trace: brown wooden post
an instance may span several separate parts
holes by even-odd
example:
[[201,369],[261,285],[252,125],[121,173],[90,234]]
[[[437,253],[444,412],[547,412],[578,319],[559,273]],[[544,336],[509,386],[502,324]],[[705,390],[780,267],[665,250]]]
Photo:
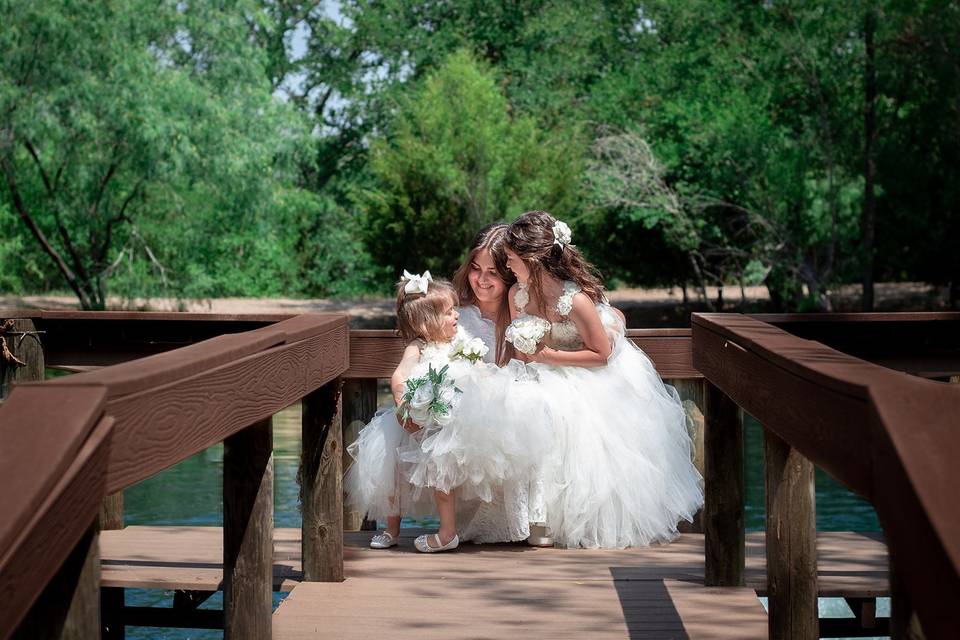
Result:
[[338,582],[344,580],[343,567],[342,435],[340,403],[342,380],[338,379],[303,397],[301,483],[302,499],[302,548],[303,580],[308,581]]
[[99,595],[100,575],[99,536],[95,521],[78,542],[58,571],[51,579],[11,637],[17,640],[53,639],[66,640],[83,640],[100,637],[100,608]]
[[896,565],[891,558],[889,564],[889,574],[891,602],[890,635],[892,640],[924,640],[925,636],[906,586],[896,570]]
[[[703,378],[672,379],[665,381],[676,388],[684,406],[685,411],[688,417],[688,427],[693,446],[693,462],[701,475],[705,475],[704,460],[704,447],[705,415],[704,410],[705,382]],[[679,523],[679,528],[680,533],[703,533],[703,510],[701,509],[695,514],[692,524],[685,521]]]
[[[344,473],[352,461],[346,450],[347,446],[355,440],[361,428],[374,417],[377,406],[377,380],[373,378],[345,379],[342,391],[342,427],[343,433],[342,466]],[[345,504],[343,512],[343,530],[354,531],[364,529],[365,514],[350,510]]]
[[225,439],[223,467],[224,543],[224,578],[223,582],[224,604],[224,636],[225,640],[246,639],[270,639],[271,633],[273,570],[273,489],[272,420],[267,418]]
[[13,358],[23,363],[22,365],[4,358],[0,356],[0,399],[8,396],[12,383],[31,381],[42,381],[45,376],[45,361],[40,338],[32,321],[28,319],[14,319],[5,321],[0,318],[0,326],[2,330],[0,334]]
[[766,550],[769,636],[773,639],[815,639],[819,638],[814,465],[769,429],[765,428]]
[[99,515],[99,521],[101,530],[118,530],[124,528],[124,507],[123,492],[121,491],[104,498]]
[[702,514],[705,548],[705,586],[743,586],[745,555],[743,429],[740,411],[735,403],[713,384],[705,381],[705,419],[704,452],[705,500]]

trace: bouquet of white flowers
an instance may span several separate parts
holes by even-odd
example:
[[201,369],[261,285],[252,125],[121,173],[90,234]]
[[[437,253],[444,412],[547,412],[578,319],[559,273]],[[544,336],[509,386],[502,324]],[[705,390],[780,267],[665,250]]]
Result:
[[410,417],[415,423],[424,428],[435,426],[446,426],[452,419],[454,410],[462,392],[454,385],[454,381],[447,376],[447,364],[437,371],[430,364],[426,376],[408,379],[405,384],[407,389],[402,398],[401,404],[397,409],[397,414],[401,424]]
[[543,318],[528,315],[524,315],[513,320],[506,330],[505,339],[513,344],[518,351],[530,355],[536,353],[537,345],[543,337],[551,328],[551,323]]
[[462,358],[474,363],[482,359],[489,349],[482,339],[476,337],[472,337],[464,331],[458,331],[451,348],[451,358]]

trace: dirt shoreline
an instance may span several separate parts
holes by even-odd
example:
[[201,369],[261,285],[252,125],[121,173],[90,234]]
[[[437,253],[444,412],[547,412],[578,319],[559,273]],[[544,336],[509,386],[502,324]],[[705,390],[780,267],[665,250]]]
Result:
[[[388,328],[393,326],[395,299],[383,297],[369,297],[346,299],[241,298],[218,298],[195,300],[163,298],[134,298],[110,297],[107,307],[112,310],[145,311],[182,311],[204,313],[243,314],[280,313],[347,313],[353,326],[367,328]],[[608,295],[612,304],[625,312],[630,327],[688,326],[690,312],[708,310],[707,304],[691,296],[689,304],[684,305],[680,288],[630,288],[610,291]],[[947,309],[946,290],[924,283],[905,282],[901,283],[877,283],[875,293],[875,308],[879,311],[934,311]],[[742,300],[739,287],[729,286],[723,290],[725,311],[761,312],[770,310],[769,296],[766,287],[747,287]],[[0,296],[0,309],[22,308],[31,309],[64,310],[79,308],[75,297],[60,295]],[[830,295],[836,311],[858,311],[860,306],[860,285],[843,285]],[[712,301],[716,301],[719,289],[710,286],[708,294]]]

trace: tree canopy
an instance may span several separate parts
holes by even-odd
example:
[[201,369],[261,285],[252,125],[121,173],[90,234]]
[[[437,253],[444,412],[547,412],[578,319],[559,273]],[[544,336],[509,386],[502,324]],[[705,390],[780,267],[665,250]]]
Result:
[[477,227],[528,209],[546,208],[573,225],[579,247],[615,282],[645,285],[765,284],[781,309],[829,308],[828,292],[841,283],[913,279],[951,286],[953,304],[960,305],[960,259],[951,246],[958,233],[958,168],[960,164],[960,2],[945,0],[866,0],[745,3],[735,0],[451,2],[277,0],[23,3],[1,0],[0,65],[0,215],[6,234],[0,241],[0,287],[9,290],[71,289],[86,308],[101,308],[108,292],[196,297],[231,295],[345,295],[385,291],[403,267],[450,273]]

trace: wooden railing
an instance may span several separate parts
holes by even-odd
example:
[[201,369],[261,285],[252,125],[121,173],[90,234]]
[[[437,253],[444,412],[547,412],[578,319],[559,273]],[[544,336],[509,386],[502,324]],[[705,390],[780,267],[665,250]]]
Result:
[[[342,580],[342,444],[376,409],[377,379],[390,376],[405,346],[393,331],[349,331],[344,317],[54,312],[8,313],[42,332],[46,365],[85,373],[40,384],[20,384],[0,407],[0,514],[0,595],[6,599],[0,618],[0,637],[63,619],[63,584],[93,584],[76,590],[71,611],[96,611],[96,512],[101,500],[219,441],[224,441],[224,624],[228,637],[269,637],[270,567],[269,415],[303,398],[303,567],[305,580]],[[663,377],[676,385],[700,423],[696,431],[698,465],[704,473],[706,501],[700,522],[705,540],[705,579],[708,586],[744,584],[743,407],[766,426],[768,529],[783,534],[767,538],[771,636],[816,637],[816,594],[812,462],[875,503],[892,549],[898,611],[912,601],[929,637],[941,637],[943,615],[957,599],[958,513],[950,494],[956,477],[958,388],[897,373],[800,337],[805,336],[919,376],[940,377],[959,374],[960,315],[876,316],[780,316],[694,315],[693,329],[629,330],[628,335],[649,355]],[[122,507],[114,497],[110,517],[100,519],[108,526],[122,526]],[[360,527],[359,514],[346,514],[347,529]]]
[[[771,638],[817,638],[817,586],[813,476],[814,463],[874,505],[883,527],[890,552],[893,602],[892,636],[908,637],[914,610],[927,637],[946,638],[956,633],[956,607],[960,602],[960,515],[956,488],[960,483],[960,386],[918,378],[960,376],[960,314],[871,314],[851,316],[745,316],[725,314],[693,314],[693,363],[714,385],[765,426],[767,525],[767,571]],[[834,343],[857,354],[858,358],[780,328]],[[870,358],[915,374],[892,370],[860,358]]]
[[[348,333],[346,316],[303,315],[272,323],[273,318],[236,320],[240,332],[218,335],[233,318],[70,313],[38,314],[25,320],[44,333],[49,365],[78,369],[144,356],[137,360],[45,382],[18,384],[0,406],[0,514],[0,593],[4,599],[0,622],[0,639],[16,631],[19,637],[97,637],[101,634],[97,513],[103,499],[218,442],[224,441],[224,607],[221,621],[227,638],[269,638],[273,583],[272,542],[273,523],[272,414],[302,398],[304,406],[304,522],[312,534],[339,541],[341,512],[326,510],[315,489],[325,480],[319,469],[335,448],[334,476],[339,484],[339,377],[348,366]],[[342,548],[339,567],[329,558],[316,558],[315,546],[304,550],[304,576],[309,579],[342,577]],[[170,351],[187,334],[209,339]],[[163,330],[138,324],[163,322]],[[50,326],[58,322],[68,324],[55,333]],[[105,627],[112,624],[106,611]]]

